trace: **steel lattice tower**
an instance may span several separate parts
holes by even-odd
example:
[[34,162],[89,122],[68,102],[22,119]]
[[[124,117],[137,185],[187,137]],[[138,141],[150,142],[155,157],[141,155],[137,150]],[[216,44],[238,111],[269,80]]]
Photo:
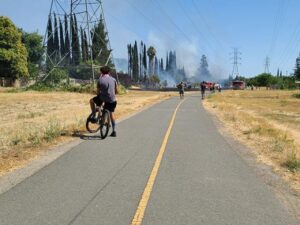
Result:
[[270,58],[268,57],[266,57],[264,67],[265,65],[264,73],[270,74],[268,73],[270,73],[269,70],[270,62]]
[[[110,53],[106,61],[105,66],[111,58],[113,60],[112,50],[109,39],[103,8],[101,0],[52,0],[48,17],[53,18],[54,16],[64,24],[66,15],[69,22],[75,14],[79,28],[80,26],[87,35],[89,58],[91,62],[91,77],[94,81],[95,78],[94,73],[94,69],[104,65],[96,65],[94,58],[93,60],[92,38],[92,28],[100,22],[103,22],[108,41],[107,46]],[[72,49],[73,47],[71,43],[70,47],[64,55],[60,54],[60,60],[56,61],[52,60],[53,55],[48,55],[46,50],[45,59],[50,62],[50,66],[43,75],[43,80],[47,77],[51,70],[55,68],[64,68],[68,69],[74,67],[70,62],[65,64],[64,60],[67,56],[72,54]],[[46,28],[43,44],[45,49],[47,49],[47,43],[49,38],[53,37],[55,29],[58,29],[58,27],[53,26],[53,32],[49,35]],[[71,25],[69,24],[68,33],[71,34]],[[101,55],[101,49],[100,52],[96,53],[97,55]],[[54,52],[51,54],[59,54]],[[81,41],[81,36],[80,38],[78,41]]]
[[241,52],[238,51],[238,48],[234,48],[233,51],[234,49],[233,53],[233,57],[231,58],[233,61],[232,77],[239,77],[239,74],[238,65],[242,64],[240,62],[239,64],[239,60],[241,60],[241,56],[240,58]]

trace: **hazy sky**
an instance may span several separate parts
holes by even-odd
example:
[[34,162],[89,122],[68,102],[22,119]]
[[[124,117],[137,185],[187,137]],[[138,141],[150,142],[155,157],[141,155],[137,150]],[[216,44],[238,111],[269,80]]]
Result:
[[[284,74],[292,72],[295,65],[295,59],[300,53],[300,0],[294,0],[102,0],[114,57],[127,58],[127,44],[143,40],[148,46],[153,45],[157,50],[159,56],[165,58],[166,50],[177,50],[178,65],[183,65],[192,74],[199,65],[202,53],[207,55],[210,70],[219,77],[227,77],[232,70],[231,53],[234,46],[240,49],[242,61],[239,70],[241,75],[249,77],[264,71],[264,62],[267,54],[270,58],[270,72],[276,73],[278,66]],[[27,31],[33,31],[38,30],[41,35],[45,33],[46,26],[51,0],[0,0],[0,14],[10,17],[16,25]],[[66,4],[69,0],[58,0]]]

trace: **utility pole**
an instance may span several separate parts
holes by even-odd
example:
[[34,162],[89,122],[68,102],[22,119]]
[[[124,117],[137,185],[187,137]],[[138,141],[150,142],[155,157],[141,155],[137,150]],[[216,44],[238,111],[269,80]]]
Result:
[[231,57],[231,61],[232,59],[233,61],[232,77],[235,78],[239,77],[239,72],[238,65],[242,64],[239,62],[241,59],[240,55],[243,53],[239,52],[238,48],[233,48],[233,57]]
[[269,70],[270,63],[270,59],[268,56],[265,58],[265,62],[264,67],[265,65],[264,73],[269,74],[270,73]]

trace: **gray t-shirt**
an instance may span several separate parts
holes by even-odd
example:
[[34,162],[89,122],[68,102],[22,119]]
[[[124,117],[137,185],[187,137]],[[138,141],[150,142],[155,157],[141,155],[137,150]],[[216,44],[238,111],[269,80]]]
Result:
[[105,102],[111,103],[116,101],[116,97],[115,94],[116,90],[115,89],[116,85],[116,81],[114,78],[107,74],[103,75],[101,75],[98,81],[98,86],[100,89],[100,99]]

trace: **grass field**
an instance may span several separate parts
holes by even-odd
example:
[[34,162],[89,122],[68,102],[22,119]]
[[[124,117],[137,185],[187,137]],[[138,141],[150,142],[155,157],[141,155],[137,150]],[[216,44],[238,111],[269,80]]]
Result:
[[293,188],[300,192],[300,104],[299,91],[254,90],[256,91],[226,91],[208,96],[207,101],[204,101],[204,106],[218,117],[223,123],[226,131],[245,144],[253,151],[259,160],[273,167],[275,171],[282,175],[290,183]]
[[[62,92],[30,92],[8,93],[3,89],[0,90],[0,175],[26,164],[29,160],[38,156],[40,152],[58,144],[64,143],[74,139],[73,135],[81,132],[85,132],[85,121],[90,112],[89,105],[89,100],[93,95],[89,94],[85,94]],[[151,92],[131,91],[126,94],[118,96],[118,104],[116,112],[117,120],[143,108],[144,106],[149,105],[170,97],[173,93]]]

